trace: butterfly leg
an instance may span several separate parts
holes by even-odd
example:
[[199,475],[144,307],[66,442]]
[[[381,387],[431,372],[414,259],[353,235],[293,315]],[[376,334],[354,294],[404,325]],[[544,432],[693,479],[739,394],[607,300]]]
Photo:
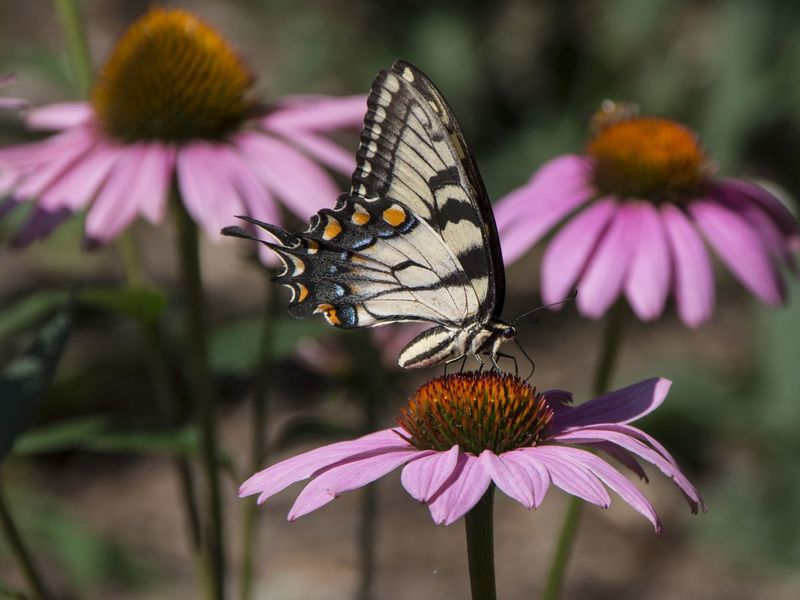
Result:
[[[518,364],[516,358],[512,355],[507,354],[500,352],[498,352],[496,357],[507,358],[513,361],[514,365],[515,375],[517,376],[519,375],[518,368]],[[496,359],[493,357],[492,359],[495,366],[499,371],[499,367],[497,365]]]
[[444,375],[447,375],[447,367],[452,363],[456,362],[460,359],[462,361],[461,366],[459,372],[463,372],[467,358],[466,354],[456,357],[446,361],[444,364]]

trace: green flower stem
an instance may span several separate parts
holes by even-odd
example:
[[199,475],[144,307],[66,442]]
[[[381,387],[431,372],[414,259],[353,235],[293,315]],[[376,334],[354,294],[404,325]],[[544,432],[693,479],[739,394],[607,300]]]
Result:
[[466,535],[472,600],[496,600],[496,595],[493,540],[493,507],[494,485],[492,484],[479,502],[465,516]]
[[[265,277],[266,296],[263,327],[259,355],[259,368],[254,382],[253,395],[250,468],[247,473],[254,473],[264,468],[268,455],[269,442],[267,432],[269,412],[269,391],[274,372],[274,363],[275,325],[280,307],[279,286],[271,281],[269,277]],[[247,501],[244,510],[242,537],[242,558],[240,570],[240,600],[250,600],[252,593],[256,549],[258,516],[260,512],[256,503]]]
[[[354,354],[357,362],[355,383],[360,391],[363,410],[363,434],[369,434],[378,429],[382,407],[386,397],[388,372],[382,362],[381,355],[371,336],[364,332],[361,337],[354,346]],[[370,600],[373,596],[373,588],[375,576],[378,499],[377,481],[361,489],[358,531],[358,546],[359,580],[356,596],[357,600]]]
[[0,526],[11,550],[30,588],[34,598],[42,600],[53,597],[48,593],[45,583],[34,562],[23,540],[10,511],[5,499],[2,479],[0,479]]
[[[541,596],[542,600],[557,600],[561,592],[568,563],[575,541],[582,511],[583,501],[573,495],[570,500],[547,577],[545,589]],[[593,384],[593,392],[595,396],[600,395],[608,391],[609,383],[617,362],[624,323],[627,309],[623,301],[618,301],[606,317],[602,339],[600,356],[595,373]]]
[[74,81],[83,97],[87,96],[91,86],[93,69],[84,27],[75,0],[54,0],[66,41],[68,55]]
[[199,423],[201,438],[201,461],[205,476],[208,522],[204,532],[205,548],[209,571],[210,598],[224,599],[225,561],[223,530],[223,512],[218,464],[215,397],[208,359],[208,344],[206,307],[201,272],[197,226],[180,201],[175,205],[178,234],[178,250],[180,262],[180,272],[185,304],[185,334],[188,345],[189,365],[194,416]]

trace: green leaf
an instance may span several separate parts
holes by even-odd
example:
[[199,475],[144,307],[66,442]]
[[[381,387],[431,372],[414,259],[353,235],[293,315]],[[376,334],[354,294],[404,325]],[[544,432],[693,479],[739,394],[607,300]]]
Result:
[[[246,377],[255,370],[262,354],[261,349],[264,326],[263,319],[246,319],[222,326],[212,333],[210,344],[210,360],[213,371],[218,375]],[[315,320],[299,320],[288,318],[282,318],[275,321],[274,340],[272,354],[274,361],[289,357],[295,350],[299,342],[306,338],[316,338],[333,333],[333,329]]]
[[57,363],[72,328],[73,320],[72,310],[69,305],[50,318],[39,331],[30,348],[20,357],[8,364],[0,374],[0,460],[11,450],[15,438],[30,422],[41,396],[53,379]]
[[66,292],[60,291],[44,291],[30,295],[0,312],[0,338],[29,327],[50,314],[67,301],[68,296]]
[[154,323],[159,319],[166,304],[166,297],[159,292],[148,288],[94,288],[81,290],[77,296],[80,303],[84,306],[121,314],[146,323]]
[[110,422],[106,417],[98,416],[93,416],[82,418],[72,419],[32,430],[19,435],[16,439],[13,446],[13,455],[32,455],[64,451],[78,448],[99,433],[107,430],[110,426]]

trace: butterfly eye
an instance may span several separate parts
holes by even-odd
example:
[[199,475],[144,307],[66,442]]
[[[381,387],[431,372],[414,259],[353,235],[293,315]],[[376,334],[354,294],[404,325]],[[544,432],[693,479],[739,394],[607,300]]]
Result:
[[512,327],[508,327],[502,330],[502,336],[507,339],[511,339],[515,337],[516,333],[514,328]]

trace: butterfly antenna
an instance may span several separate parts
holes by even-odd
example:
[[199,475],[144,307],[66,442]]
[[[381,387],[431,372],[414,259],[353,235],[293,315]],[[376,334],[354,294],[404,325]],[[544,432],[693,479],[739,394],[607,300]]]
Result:
[[535,363],[516,338],[514,338],[514,341],[522,353],[526,358],[529,362],[531,366],[531,370],[529,374],[525,379],[526,383],[533,375],[535,371]]
[[530,310],[517,317],[513,322],[513,325],[516,326],[517,322],[528,315],[533,314],[541,310],[549,308],[556,306],[562,305],[574,300],[577,296],[577,289],[571,295],[563,300],[545,305],[540,306],[536,308]]

